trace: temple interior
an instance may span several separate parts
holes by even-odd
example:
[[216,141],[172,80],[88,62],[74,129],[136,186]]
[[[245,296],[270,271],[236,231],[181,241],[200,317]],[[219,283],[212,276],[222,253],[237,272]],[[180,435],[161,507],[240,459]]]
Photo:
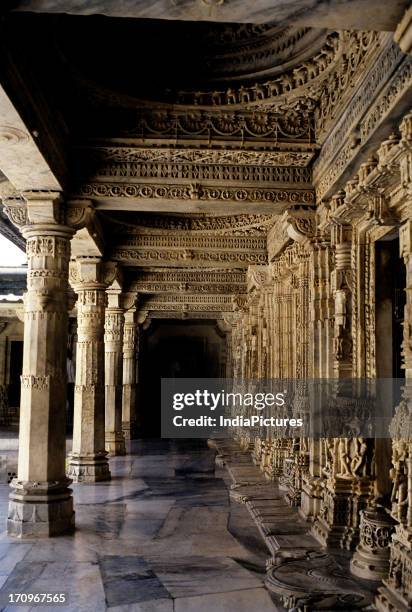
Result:
[[[351,610],[412,611],[412,7],[408,0],[163,0],[119,2],[112,0],[6,0],[0,6],[0,235],[27,255],[26,263],[17,265],[0,252],[0,609],[15,609],[10,593],[66,593],[66,611],[219,612]],[[349,399],[335,390],[346,381],[390,381],[378,399],[391,415],[387,437],[353,427],[351,436],[279,436],[235,427],[218,439],[162,439],[161,380],[166,378],[244,381],[293,380],[299,383],[292,402],[295,415],[308,415],[310,380],[334,381],[333,408],[344,416]],[[359,423],[367,418],[368,403],[359,394],[355,408]]]

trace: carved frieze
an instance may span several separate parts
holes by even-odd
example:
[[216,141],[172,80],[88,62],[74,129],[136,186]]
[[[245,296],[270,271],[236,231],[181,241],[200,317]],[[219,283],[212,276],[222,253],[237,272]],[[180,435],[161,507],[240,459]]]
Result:
[[249,214],[210,216],[191,214],[193,215],[155,215],[136,212],[129,216],[126,212],[120,220],[116,215],[109,214],[106,218],[110,221],[112,231],[116,234],[137,234],[148,233],[153,231],[169,233],[181,231],[210,234],[221,236],[230,234],[235,235],[250,235],[266,233],[276,219],[275,215],[261,214]]
[[256,250],[264,252],[266,248],[266,237],[254,236],[218,236],[212,235],[194,234],[183,232],[178,233],[158,234],[150,234],[146,233],[129,236],[121,236],[121,241],[119,246],[130,248],[137,248],[141,249],[150,248],[159,249],[163,248],[170,249],[182,249],[235,250],[243,251]]
[[227,181],[231,183],[254,182],[266,184],[277,184],[306,185],[311,183],[311,173],[308,168],[280,166],[251,166],[245,165],[239,166],[210,164],[205,166],[186,164],[170,164],[127,162],[99,166],[88,173],[88,179],[105,177],[111,179],[119,178],[133,180],[143,179],[148,181],[152,179],[156,181],[160,179],[200,181]]
[[140,271],[137,276],[137,283],[150,283],[152,282],[188,284],[194,285],[204,283],[213,284],[218,284],[237,283],[241,284],[246,283],[246,272],[238,269],[230,270],[221,270],[217,269],[207,270],[187,270],[178,268],[169,270],[161,269],[147,269]]
[[157,263],[165,265],[174,265],[179,264],[207,266],[222,265],[239,267],[246,267],[250,264],[263,264],[267,263],[267,256],[266,252],[259,252],[247,251],[243,252],[229,251],[217,251],[213,252],[190,250],[188,249],[171,251],[166,249],[162,250],[151,250],[119,248],[112,249],[111,258],[127,265],[145,266]]
[[78,195],[98,199],[114,198],[149,199],[174,200],[218,202],[243,202],[277,204],[281,209],[290,204],[298,203],[309,204],[314,203],[315,199],[314,191],[310,189],[288,189],[248,187],[211,187],[194,183],[184,185],[180,184],[154,184],[150,183],[142,184],[118,182],[93,182],[81,184],[78,188]]
[[[80,147],[76,152],[79,156],[79,160],[83,161],[88,164],[103,164],[114,170],[122,168],[121,164],[146,164],[148,168],[153,165],[160,166],[186,166],[190,165],[196,168],[203,166],[250,166],[275,167],[277,173],[281,173],[280,167],[287,167],[286,173],[292,173],[292,167],[306,167],[313,157],[314,151],[299,150],[293,151],[259,151],[239,149],[216,149],[210,148],[206,149],[192,148],[151,148],[135,147],[125,144],[120,145],[108,142],[103,146],[97,141],[94,147]],[[311,176],[307,170],[295,173],[302,181]],[[126,166],[124,170],[130,170],[131,166]]]
[[375,130],[380,127],[393,108],[403,99],[406,105],[408,92],[412,82],[412,59],[404,57],[397,46],[392,44],[387,44],[383,51],[377,58],[370,71],[366,71],[365,80],[345,109],[344,117],[330,133],[323,147],[319,158],[314,167],[314,181],[318,198],[323,198],[329,193],[359,152],[361,146],[368,142]]
[[[280,143],[295,143],[307,145],[310,151],[313,147],[315,102],[309,97],[301,97],[292,102],[286,102],[284,97],[279,99],[279,106],[268,113],[267,108],[247,110],[234,108],[205,110],[200,108],[187,109],[146,106],[136,107],[136,102],[131,112],[123,111],[121,124],[118,122],[114,138],[131,138],[147,146],[155,140],[168,142],[172,139],[174,145],[188,141],[195,144],[206,140],[210,146],[215,142],[231,143],[258,144],[267,143],[270,150]],[[111,128],[110,111],[107,112],[107,125]],[[103,121],[106,115],[101,112],[99,116]],[[111,133],[106,133],[106,138],[111,137]],[[95,128],[101,130],[101,124]]]
[[236,293],[246,293],[246,284],[225,284],[207,283],[207,282],[195,284],[191,283],[175,283],[171,284],[158,282],[152,282],[137,281],[133,285],[139,293],[172,293],[178,291],[190,293],[209,294]]

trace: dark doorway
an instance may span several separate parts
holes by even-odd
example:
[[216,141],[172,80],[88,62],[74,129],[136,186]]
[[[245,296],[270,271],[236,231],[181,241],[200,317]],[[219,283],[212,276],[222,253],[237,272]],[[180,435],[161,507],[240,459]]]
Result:
[[215,321],[204,321],[154,320],[146,330],[142,332],[139,360],[139,378],[138,411],[140,428],[139,437],[160,437],[160,416],[161,378],[215,378],[224,376],[225,360],[225,337],[218,328]]
[[376,241],[376,327],[377,335],[376,339],[377,373],[377,378],[405,378],[404,370],[402,366],[402,351],[404,312],[406,297],[406,272],[403,260],[399,254],[399,241],[398,232],[394,235],[390,234],[382,240]]
[[10,408],[19,408],[20,404],[20,391],[21,385],[20,378],[22,373],[23,353],[23,341],[11,341],[10,348],[10,363],[9,367],[10,369],[8,393],[8,403]]

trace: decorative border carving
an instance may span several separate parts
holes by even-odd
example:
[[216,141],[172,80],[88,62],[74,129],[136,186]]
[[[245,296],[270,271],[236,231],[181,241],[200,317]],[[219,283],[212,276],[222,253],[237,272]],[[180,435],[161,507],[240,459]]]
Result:
[[201,165],[193,164],[130,162],[131,161],[89,166],[87,160],[80,171],[88,180],[102,178],[129,180],[127,181],[142,179],[149,181],[163,179],[198,181],[218,181],[241,182],[269,184],[307,185],[311,183],[311,170],[305,167],[233,165],[224,164],[220,165],[214,164]]
[[314,151],[254,151],[239,149],[214,149],[169,148],[155,149],[124,145],[120,146],[116,143],[111,145],[88,147],[79,147],[75,154],[81,161],[108,164],[121,164],[125,163],[132,164],[164,164],[183,165],[192,164],[198,166],[208,165],[225,166],[251,166],[278,167],[306,167],[314,156]]
[[[296,143],[313,148],[315,131],[314,114],[316,103],[308,96],[286,102],[284,98],[278,108],[273,110],[266,107],[240,110],[232,108],[226,110],[184,109],[157,107],[134,107],[130,115],[125,111],[122,127],[117,127],[112,136],[138,139],[146,146],[151,140],[172,139],[174,144],[181,141],[205,141],[210,145],[212,141],[218,142],[259,143],[267,143],[269,148],[274,148],[280,143]],[[100,113],[98,129],[105,118],[104,113]],[[109,127],[111,114],[109,110],[107,121]]]
[[118,247],[181,249],[215,249],[228,250],[232,249],[241,250],[266,250],[266,237],[254,236],[221,236],[197,234],[192,234],[184,232],[179,233],[159,234],[140,234],[129,236],[125,235],[121,236],[121,242]]
[[116,183],[86,183],[81,185],[78,190],[80,195],[87,197],[100,198],[122,198],[176,200],[196,201],[251,202],[258,202],[277,203],[283,205],[299,203],[310,204],[315,201],[314,191],[308,190],[269,189],[242,187],[237,188],[229,187],[210,187],[198,184],[180,185]]
[[183,231],[202,233],[212,233],[216,235],[244,235],[266,233],[268,229],[276,219],[276,215],[258,214],[244,214],[225,216],[216,216],[178,215],[166,215],[156,216],[136,212],[131,217],[127,217],[125,221],[119,222],[115,215],[106,215],[111,224],[115,223],[116,227],[111,226],[115,232],[122,235],[129,234],[140,234],[152,230],[168,232]]
[[149,271],[145,270],[138,273],[138,278],[137,283],[141,282],[188,283],[221,283],[246,283],[246,275],[245,271],[239,270],[203,270],[205,271],[193,270],[175,269],[173,270],[159,270]]
[[[394,105],[408,90],[412,83],[412,58],[404,58],[394,75],[387,83],[383,92],[364,115],[357,128],[358,142],[356,143],[339,131],[329,138],[330,145],[326,143],[327,149],[322,149],[321,155],[314,168],[314,181],[318,199],[325,197],[351,162],[359,152],[360,145],[364,145]],[[373,90],[366,97],[364,89],[360,90],[350,105],[355,107],[351,114],[351,108],[347,109],[351,116],[353,112],[353,123],[357,119],[356,111],[360,113],[365,111],[365,99],[370,101],[386,74],[382,75],[381,70],[392,69],[403,56],[396,48],[390,45],[372,73],[367,86]]]
[[187,250],[181,251],[171,251],[167,250],[161,251],[151,250],[147,251],[118,248],[111,251],[111,258],[126,264],[137,265],[143,265],[152,264],[156,262],[170,263],[211,264],[234,264],[246,266],[250,264],[267,264],[267,259],[266,252],[234,252],[230,251],[222,252],[191,251]]

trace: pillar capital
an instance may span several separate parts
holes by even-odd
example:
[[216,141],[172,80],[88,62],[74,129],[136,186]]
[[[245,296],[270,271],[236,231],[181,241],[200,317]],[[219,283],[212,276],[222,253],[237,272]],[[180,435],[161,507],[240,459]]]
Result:
[[[75,259],[70,262],[69,271],[69,280],[70,284],[77,293],[87,290],[97,289],[105,291],[113,282],[116,272],[112,262],[104,262],[101,257],[91,256],[82,256]],[[114,289],[114,291],[117,295],[118,289]]]

